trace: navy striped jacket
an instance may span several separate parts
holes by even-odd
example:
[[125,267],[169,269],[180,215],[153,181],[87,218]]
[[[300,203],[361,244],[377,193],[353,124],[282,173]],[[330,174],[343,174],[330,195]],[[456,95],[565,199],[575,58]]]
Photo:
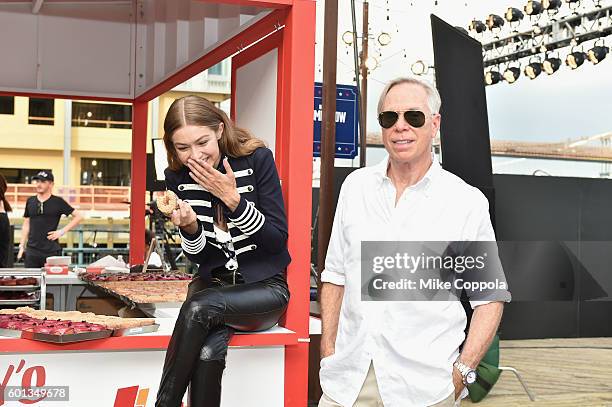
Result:
[[[184,166],[179,171],[165,170],[167,188],[192,207],[197,215],[198,231],[192,235],[180,230],[182,248],[188,258],[199,265],[198,275],[205,281],[211,279],[211,270],[225,265],[227,258],[216,241],[213,225],[213,208],[217,202],[222,205],[237,258],[240,272],[247,283],[260,281],[279,273],[287,267],[291,260],[287,248],[288,229],[280,182],[271,150],[265,148],[258,148],[251,155],[237,158],[227,157],[236,178],[237,190],[242,197],[235,211],[231,211],[217,198],[194,181],[189,175],[189,169]],[[225,173],[222,155],[218,170]]]

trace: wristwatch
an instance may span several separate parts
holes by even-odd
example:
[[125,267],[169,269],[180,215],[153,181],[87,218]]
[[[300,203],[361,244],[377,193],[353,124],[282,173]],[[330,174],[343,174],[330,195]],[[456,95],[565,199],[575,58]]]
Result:
[[471,384],[475,383],[477,376],[477,372],[473,369],[463,363],[458,359],[454,362],[453,366],[457,368],[462,376],[463,384],[467,386],[471,385]]

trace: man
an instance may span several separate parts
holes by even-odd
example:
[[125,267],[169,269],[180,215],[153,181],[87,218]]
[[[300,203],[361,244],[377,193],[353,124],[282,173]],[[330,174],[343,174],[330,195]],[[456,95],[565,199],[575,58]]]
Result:
[[470,383],[474,376],[472,371],[486,352],[497,330],[503,310],[503,302],[471,301],[474,311],[468,336],[460,355],[458,349],[465,338],[466,315],[460,301],[435,301],[385,302],[361,301],[361,241],[495,241],[490,220],[487,201],[482,193],[443,169],[432,157],[432,142],[440,126],[440,97],[436,89],[427,83],[415,79],[401,78],[390,82],[383,91],[378,106],[383,142],[389,157],[375,167],[363,168],[351,174],[342,185],[324,270],[322,274],[321,307],[322,316],[321,361],[320,379],[323,393],[319,406],[393,407],[456,406],[467,393],[463,383]]
[[[61,248],[58,240],[82,221],[82,216],[63,199],[52,194],[54,183],[54,177],[51,171],[40,171],[34,178],[37,194],[27,200],[24,215],[24,220],[18,254],[18,259],[22,258],[25,252],[25,268],[40,268],[44,266],[47,257],[61,255]],[[62,214],[66,216],[72,215],[72,219],[64,228],[57,230]]]

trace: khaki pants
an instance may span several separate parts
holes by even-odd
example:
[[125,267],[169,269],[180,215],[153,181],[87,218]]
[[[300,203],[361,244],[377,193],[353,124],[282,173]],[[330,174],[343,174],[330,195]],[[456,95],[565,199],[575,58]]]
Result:
[[[370,364],[369,370],[356,402],[352,407],[384,407],[378,388],[375,372],[372,364]],[[444,400],[429,407],[460,407],[460,400],[454,401],[454,393]],[[343,407],[337,403],[325,394],[323,394],[317,407]]]

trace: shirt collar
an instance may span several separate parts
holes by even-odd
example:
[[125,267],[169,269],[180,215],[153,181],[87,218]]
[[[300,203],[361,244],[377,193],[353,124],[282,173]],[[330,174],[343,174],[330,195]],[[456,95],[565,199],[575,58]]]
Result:
[[[415,190],[422,190],[427,196],[432,182],[441,170],[441,166],[433,153],[432,154],[432,164],[423,177],[423,178],[408,188]],[[385,158],[378,164],[373,167],[374,173],[378,181],[382,184],[386,180],[391,183],[391,179],[387,175],[387,171],[389,163],[389,155],[387,154]]]

